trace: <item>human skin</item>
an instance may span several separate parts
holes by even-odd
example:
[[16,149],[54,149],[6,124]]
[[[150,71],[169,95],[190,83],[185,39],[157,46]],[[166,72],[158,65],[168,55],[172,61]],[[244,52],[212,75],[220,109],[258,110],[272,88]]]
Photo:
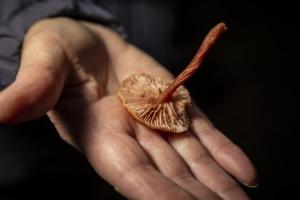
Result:
[[43,115],[47,114],[55,126],[62,139],[83,153],[99,175],[116,188],[118,192],[130,199],[140,199],[144,200],[163,199],[185,200],[190,199],[225,199],[236,200],[249,199],[237,182],[253,187],[257,185],[257,181],[255,168],[242,150],[216,129],[195,104],[191,111],[191,126],[190,131],[180,134],[167,134],[149,129],[132,119],[123,107],[116,94],[122,81],[132,74],[144,72],[168,79],[173,79],[172,75],[162,66],[148,55],[131,44],[122,39],[119,35],[107,28],[97,24],[65,18],[53,18],[40,21],[34,24],[27,33],[23,43],[20,68],[15,82],[0,93],[0,123],[16,123],[37,118]]

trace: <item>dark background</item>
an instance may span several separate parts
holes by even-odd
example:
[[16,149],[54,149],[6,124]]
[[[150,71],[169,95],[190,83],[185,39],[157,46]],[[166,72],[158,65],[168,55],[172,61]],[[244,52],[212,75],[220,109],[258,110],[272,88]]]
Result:
[[[298,130],[297,123],[298,117],[296,96],[298,83],[299,31],[299,14],[296,5],[288,1],[281,2],[241,1],[133,1],[112,0],[104,1],[107,7],[118,16],[128,34],[128,40],[140,47],[157,59],[175,74],[179,73],[192,57],[208,30],[218,22],[223,21],[227,24],[229,30],[219,42],[207,59],[203,67],[186,85],[197,103],[213,122],[221,130],[247,153],[257,167],[260,183],[260,187],[253,189],[244,188],[253,199],[292,199],[297,194],[298,170],[296,163],[298,159]],[[1,130],[11,129],[15,134],[5,136],[0,142],[1,171],[7,171],[6,176],[0,177],[0,199],[50,199],[55,198],[64,199],[123,199],[111,187],[104,182],[95,174],[82,155],[61,141],[46,117],[35,121],[13,126],[0,126]],[[10,145],[7,141],[17,141],[15,145]]]

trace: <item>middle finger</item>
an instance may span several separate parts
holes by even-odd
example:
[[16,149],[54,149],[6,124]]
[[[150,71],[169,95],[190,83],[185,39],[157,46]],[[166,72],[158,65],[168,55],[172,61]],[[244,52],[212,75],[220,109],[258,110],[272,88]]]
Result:
[[150,130],[142,125],[137,124],[135,132],[136,132],[136,137],[138,141],[143,148],[150,156],[156,165],[159,171],[170,179],[178,185],[192,194],[198,199],[215,200],[221,199],[215,194],[197,180],[194,177],[178,153],[169,145],[167,141],[162,138],[157,131]]

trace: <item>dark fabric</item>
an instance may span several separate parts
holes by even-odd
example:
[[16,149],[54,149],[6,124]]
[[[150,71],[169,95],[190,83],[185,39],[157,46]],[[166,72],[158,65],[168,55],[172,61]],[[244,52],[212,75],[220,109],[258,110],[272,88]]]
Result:
[[41,19],[58,16],[64,16],[76,19],[86,20],[96,22],[108,26],[124,35],[122,28],[112,14],[105,9],[92,1],[86,0],[13,0],[15,1],[8,0],[4,0],[0,2],[0,75],[0,89],[5,87],[11,83],[14,79],[18,70],[20,49],[24,35],[30,26],[35,22]]

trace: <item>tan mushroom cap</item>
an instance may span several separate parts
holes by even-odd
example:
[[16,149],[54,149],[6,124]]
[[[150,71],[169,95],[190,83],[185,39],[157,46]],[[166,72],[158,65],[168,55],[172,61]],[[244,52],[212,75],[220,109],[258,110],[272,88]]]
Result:
[[173,93],[171,98],[167,101],[162,103],[158,103],[157,100],[159,95],[168,88],[172,81],[162,79],[162,78],[143,73],[141,74],[136,74],[132,75],[124,81],[120,89],[118,94],[120,99],[122,103],[126,109],[136,120],[150,128],[158,130],[176,133],[180,133],[188,130],[189,124],[188,109],[191,105],[191,98],[187,89],[182,86],[178,87],[176,91]]
[[154,76],[143,73],[133,75],[124,81],[118,93],[123,105],[132,116],[138,121],[150,128],[158,130],[176,133],[180,133],[188,130],[189,124],[188,109],[191,105],[191,99],[188,90],[182,86],[199,68],[208,52],[215,44],[219,38],[227,29],[224,23],[219,23],[210,30],[189,65],[178,75],[174,81],[170,81]]

